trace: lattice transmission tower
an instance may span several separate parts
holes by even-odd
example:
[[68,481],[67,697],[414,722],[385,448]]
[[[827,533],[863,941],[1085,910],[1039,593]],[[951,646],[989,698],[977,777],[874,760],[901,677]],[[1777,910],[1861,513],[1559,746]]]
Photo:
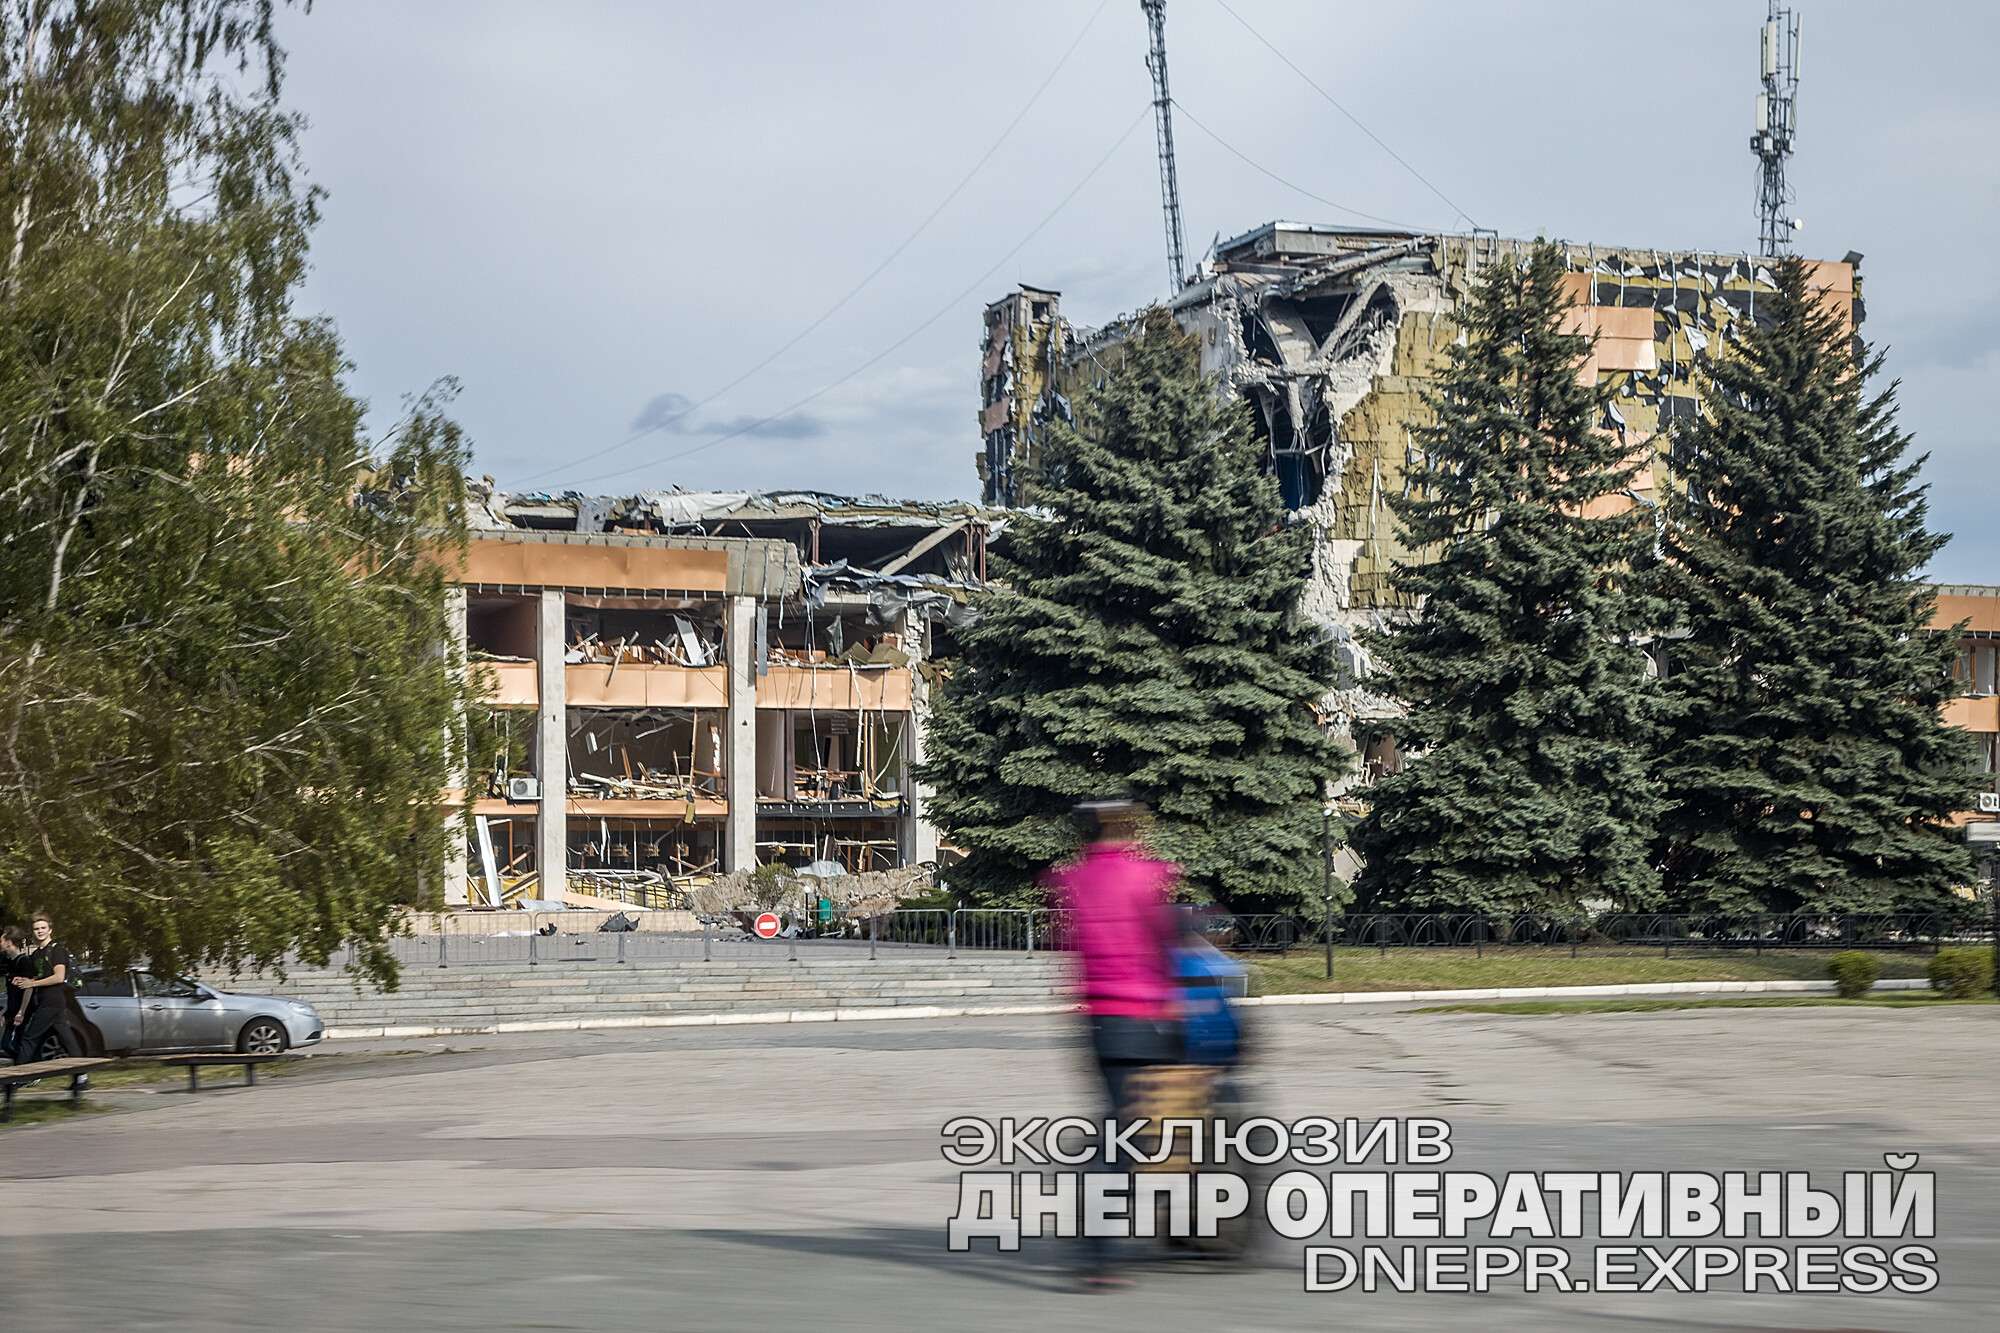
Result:
[[1188,280],[1172,126],[1171,105],[1164,27],[1165,21],[1165,0],[1139,0],[1150,30],[1147,64],[1153,81],[1156,133],[1164,220],[1170,272],[1170,292],[1178,293]]
[[1784,175],[1797,127],[1796,99],[1799,79],[1800,24],[1796,13],[1778,0],[1768,0],[1767,20],[1760,30],[1760,63],[1762,90],[1758,94],[1751,146],[1760,163],[1759,206],[1761,255],[1774,256],[1789,252],[1793,232],[1804,224],[1790,213],[1792,195]]

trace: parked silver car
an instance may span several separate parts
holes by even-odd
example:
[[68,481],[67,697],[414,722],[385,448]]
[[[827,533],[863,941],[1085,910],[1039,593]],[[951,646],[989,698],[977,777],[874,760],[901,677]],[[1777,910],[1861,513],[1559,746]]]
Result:
[[90,1053],[112,1055],[145,1052],[221,1052],[277,1053],[319,1042],[325,1025],[311,1004],[275,997],[224,992],[191,980],[161,976],[142,970],[125,971],[81,969],[73,994],[83,1029],[81,1036]]

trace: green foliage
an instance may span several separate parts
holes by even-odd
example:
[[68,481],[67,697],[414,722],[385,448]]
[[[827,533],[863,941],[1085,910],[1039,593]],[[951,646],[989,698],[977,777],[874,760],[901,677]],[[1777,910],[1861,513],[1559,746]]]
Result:
[[1868,953],[1854,950],[1837,952],[1828,959],[1827,971],[1830,978],[1834,981],[1837,994],[1844,998],[1857,998],[1868,993],[1881,974],[1881,966],[1878,960]]
[[1970,804],[1973,781],[1969,737],[1941,721],[1956,636],[1929,632],[1935,596],[1919,574],[1948,538],[1928,531],[1919,459],[1906,459],[1910,438],[1897,426],[1894,387],[1870,395],[1880,359],[1858,350],[1836,310],[1816,299],[1802,263],[1779,263],[1774,297],[1759,299],[1755,326],[1739,321],[1710,369],[1709,413],[1678,442],[1675,462],[1686,487],[1673,503],[1667,533],[1666,589],[1685,620],[1684,635],[1673,641],[1666,691],[1671,720],[1660,771],[1671,801],[1657,853],[1670,899],[1679,910],[1865,912],[1937,907],[1973,876],[1969,853],[1948,824],[1949,814]]
[[798,898],[798,880],[791,868],[781,863],[774,862],[757,866],[748,877],[749,906],[766,909],[795,904]]
[[503,708],[474,705],[467,710],[465,755],[467,771],[464,788],[473,798],[505,796],[507,778],[535,776],[534,754],[540,717],[533,709]]
[[1410,549],[1425,556],[1395,571],[1394,590],[1420,611],[1377,640],[1387,690],[1410,707],[1397,736],[1413,760],[1369,791],[1373,806],[1353,837],[1366,862],[1356,893],[1371,910],[1515,912],[1576,908],[1585,898],[1608,898],[1624,908],[1649,906],[1658,894],[1646,843],[1660,803],[1647,765],[1654,706],[1641,639],[1654,612],[1635,582],[1653,554],[1654,521],[1623,498],[1637,468],[1620,436],[1595,430],[1602,410],[1599,392],[1578,382],[1589,341],[1563,331],[1562,255],[1544,243],[1524,262],[1490,267],[1464,314],[1464,334],[1429,400],[1436,422],[1417,431],[1408,494],[1390,498]]
[[1992,991],[1994,979],[1994,961],[1990,950],[1982,947],[1957,947],[1940,950],[1929,964],[1928,975],[1931,989],[1951,999],[1974,999]]
[[48,906],[69,946],[115,964],[142,956],[161,968],[268,963],[295,948],[315,962],[350,941],[377,977],[394,971],[378,940],[399,905],[434,899],[445,848],[437,795],[457,778],[446,734],[463,697],[447,642],[439,548],[461,535],[462,441],[433,396],[418,402],[388,441],[371,449],[333,327],[294,312],[318,196],[299,182],[298,120],[277,102],[281,59],[261,0],[50,0],[0,14],[0,912],[1,918]]
[[1281,502],[1242,406],[1223,401],[1200,374],[1197,345],[1157,309],[1126,347],[1124,361],[1081,410],[1088,430],[1054,427],[1034,493],[1047,514],[1010,519],[1007,553],[935,701],[924,778],[935,786],[932,814],[969,855],[948,873],[953,888],[982,904],[1034,903],[1038,873],[1073,850],[1077,834],[1068,812],[1080,800],[1114,797],[1141,799],[1155,810],[1152,846],[1181,865],[1189,897],[1218,899],[1241,911],[1286,909],[1318,899],[1322,791],[1340,761],[1312,711],[1331,680],[1330,654],[1297,608],[1310,565],[1306,531],[1285,526]]

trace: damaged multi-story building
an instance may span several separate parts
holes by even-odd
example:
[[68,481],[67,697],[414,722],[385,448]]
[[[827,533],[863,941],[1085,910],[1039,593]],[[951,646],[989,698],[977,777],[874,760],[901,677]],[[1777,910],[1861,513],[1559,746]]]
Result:
[[[1222,391],[1248,403],[1288,511],[1314,533],[1314,563],[1304,609],[1334,639],[1341,677],[1322,708],[1331,730],[1360,753],[1353,780],[1364,782],[1401,764],[1392,735],[1396,704],[1370,691],[1363,631],[1406,611],[1392,590],[1390,571],[1407,556],[1387,501],[1406,488],[1417,429],[1432,420],[1426,400],[1459,333],[1457,318],[1483,267],[1525,252],[1529,244],[1486,235],[1439,235],[1274,221],[1220,243],[1195,279],[1165,304],[1180,325],[1199,341],[1202,369]],[[1610,394],[1601,423],[1651,462],[1631,492],[1630,503],[1651,506],[1665,490],[1677,427],[1694,419],[1704,387],[1702,355],[1775,290],[1769,262],[1748,256],[1640,247],[1566,244],[1571,329],[1596,337],[1584,375]],[[978,468],[986,504],[1032,505],[1036,458],[1051,421],[1071,419],[1089,389],[1107,376],[1138,322],[1129,316],[1097,329],[1073,328],[1062,315],[1059,292],[1026,287],[986,307]],[[1812,282],[1854,327],[1862,319],[1857,254],[1812,264]]]
[[1957,635],[1959,647],[1952,671],[1961,695],[1945,704],[1945,719],[1967,731],[1974,741],[1979,780],[1973,808],[1963,813],[1960,823],[2000,824],[2000,585],[1938,585],[1933,629]]
[[922,721],[937,659],[983,578],[991,516],[980,507],[795,493],[653,491],[626,497],[501,493],[489,479],[469,484],[473,528],[451,597],[477,699],[465,722],[467,827],[463,854],[446,873],[448,903],[493,904],[524,898],[670,905],[674,888],[768,863],[857,873],[936,861],[937,843],[914,772],[923,755]]

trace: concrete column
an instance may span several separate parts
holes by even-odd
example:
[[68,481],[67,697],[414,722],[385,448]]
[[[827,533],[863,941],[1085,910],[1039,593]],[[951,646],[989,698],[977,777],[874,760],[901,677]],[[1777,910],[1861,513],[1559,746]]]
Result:
[[730,597],[726,607],[728,700],[726,782],[728,805],[724,842],[724,867],[730,873],[750,871],[756,867],[756,753],[756,650],[753,642],[756,606],[753,597]]
[[928,806],[932,793],[928,785],[917,782],[913,776],[925,757],[925,732],[929,719],[929,683],[918,667],[928,654],[928,623],[906,612],[902,640],[911,659],[912,687],[912,707],[906,739],[906,751],[911,778],[906,784],[908,807],[900,837],[905,863],[935,862],[938,854],[938,831],[928,820]]
[[567,831],[567,748],[566,683],[564,657],[566,600],[563,591],[545,589],[541,594],[538,619],[537,652],[539,695],[537,766],[540,794],[537,827],[537,854],[541,887],[538,897],[563,902],[566,879]]
[[[443,869],[442,900],[446,907],[466,906],[469,900],[467,880],[467,821],[461,809],[453,807],[445,815],[447,841]],[[451,587],[446,590],[447,643],[448,660],[463,681],[468,674],[467,649],[466,593],[462,587]],[[453,772],[452,786],[464,781],[467,759],[465,752],[465,715],[462,706],[454,715],[447,739],[447,751]]]

